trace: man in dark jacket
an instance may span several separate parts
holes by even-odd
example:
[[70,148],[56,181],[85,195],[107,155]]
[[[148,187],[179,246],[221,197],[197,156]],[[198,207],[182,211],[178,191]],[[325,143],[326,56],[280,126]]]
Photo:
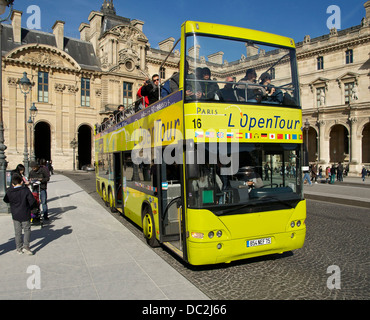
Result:
[[44,168],[40,167],[37,162],[32,162],[31,161],[30,166],[32,169],[29,174],[29,180],[31,184],[36,181],[40,181],[41,182],[40,187],[40,198],[42,206],[42,212],[44,220],[48,220],[48,216],[47,195],[47,183],[50,179],[49,175]]
[[149,101],[149,105],[153,104],[154,103],[159,100],[159,76],[160,75],[156,74],[152,76],[152,81],[147,80],[144,85],[141,89],[141,95],[143,96],[147,96]]
[[[21,176],[15,173],[12,177],[12,185],[7,191],[3,201],[10,204],[10,207],[12,215],[15,232],[15,237],[16,247],[17,253],[21,254],[24,252],[30,255],[34,254],[30,249],[31,220],[31,210],[37,203],[35,199],[29,189],[29,188],[23,185],[23,180]],[[22,230],[24,230],[24,238],[22,241]]]

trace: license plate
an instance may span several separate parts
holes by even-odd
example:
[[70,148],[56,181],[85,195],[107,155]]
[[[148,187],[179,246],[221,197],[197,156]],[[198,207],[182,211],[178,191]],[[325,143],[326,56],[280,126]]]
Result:
[[247,247],[253,247],[258,246],[271,244],[271,238],[264,238],[260,239],[252,240],[247,241]]

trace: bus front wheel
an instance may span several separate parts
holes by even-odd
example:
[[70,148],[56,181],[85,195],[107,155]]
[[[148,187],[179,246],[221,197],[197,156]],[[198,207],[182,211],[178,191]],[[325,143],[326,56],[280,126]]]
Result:
[[145,237],[148,244],[152,247],[157,247],[160,245],[159,244],[156,238],[156,233],[153,216],[151,211],[149,207],[145,207],[144,209],[143,216],[143,231],[144,237]]

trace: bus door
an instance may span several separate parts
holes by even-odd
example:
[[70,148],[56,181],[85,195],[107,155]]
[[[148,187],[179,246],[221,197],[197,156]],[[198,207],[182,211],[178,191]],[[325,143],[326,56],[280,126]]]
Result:
[[114,172],[113,176],[114,184],[114,190],[115,208],[122,213],[123,211],[123,203],[122,198],[123,200],[122,194],[123,196],[122,181],[122,175],[123,177],[122,167],[123,163],[122,162],[122,153],[114,153],[113,164]]
[[161,190],[161,217],[162,239],[162,243],[168,247],[173,251],[182,257],[183,257],[183,246],[184,244],[182,222],[183,224],[183,200],[182,193],[183,191],[181,181],[183,181],[182,176],[182,165],[176,163],[169,165],[165,163],[160,164]]

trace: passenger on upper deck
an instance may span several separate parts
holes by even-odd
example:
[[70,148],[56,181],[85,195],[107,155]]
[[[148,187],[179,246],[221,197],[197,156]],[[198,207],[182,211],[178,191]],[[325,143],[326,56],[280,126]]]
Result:
[[215,97],[216,93],[219,89],[219,87],[217,83],[208,81],[209,80],[211,80],[211,72],[209,68],[206,67],[202,69],[202,80],[205,80],[205,82],[201,82],[202,94],[202,99],[209,100],[215,100]]
[[124,105],[119,105],[115,111],[113,112],[115,120],[117,123],[121,121],[125,118],[124,111],[125,108]]
[[[147,96],[143,97],[142,93],[141,92],[142,89],[145,85],[146,81],[144,81],[143,86],[140,87],[137,92],[135,106],[135,110],[136,112],[141,110],[149,106],[149,100]],[[148,78],[147,80],[149,80]],[[140,99],[141,98],[143,99]]]
[[220,101],[231,102],[233,102],[238,101],[238,100],[235,88],[234,87],[235,83],[233,78],[232,77],[228,77],[224,80],[227,82],[224,87],[224,88],[219,90],[217,93],[217,95]]
[[201,84],[196,80],[201,80],[202,78],[202,68],[196,68],[195,73],[196,74],[188,74],[186,71],[186,88],[185,93],[187,98],[191,100],[195,100],[203,98],[202,97],[202,89]]
[[[239,100],[241,101],[256,102],[261,102],[262,98],[261,97],[266,95],[266,91],[264,88],[257,85],[252,85],[256,83],[257,75],[255,70],[256,69],[252,68],[246,70],[246,76],[239,81],[239,85],[237,85]],[[245,97],[245,92],[247,92],[247,97]],[[247,85],[243,85],[244,82]]]
[[262,97],[263,102],[265,102],[273,104],[281,104],[283,101],[283,97],[284,99],[283,93],[280,89],[276,89],[271,83],[271,75],[266,72],[262,74],[260,78],[261,80],[260,84],[263,85],[266,90],[266,95]]
[[156,74],[152,76],[152,81],[147,80],[142,88],[141,87],[141,92],[142,96],[147,96],[149,100],[149,105],[153,104],[154,103],[159,100],[159,76],[160,75]]

